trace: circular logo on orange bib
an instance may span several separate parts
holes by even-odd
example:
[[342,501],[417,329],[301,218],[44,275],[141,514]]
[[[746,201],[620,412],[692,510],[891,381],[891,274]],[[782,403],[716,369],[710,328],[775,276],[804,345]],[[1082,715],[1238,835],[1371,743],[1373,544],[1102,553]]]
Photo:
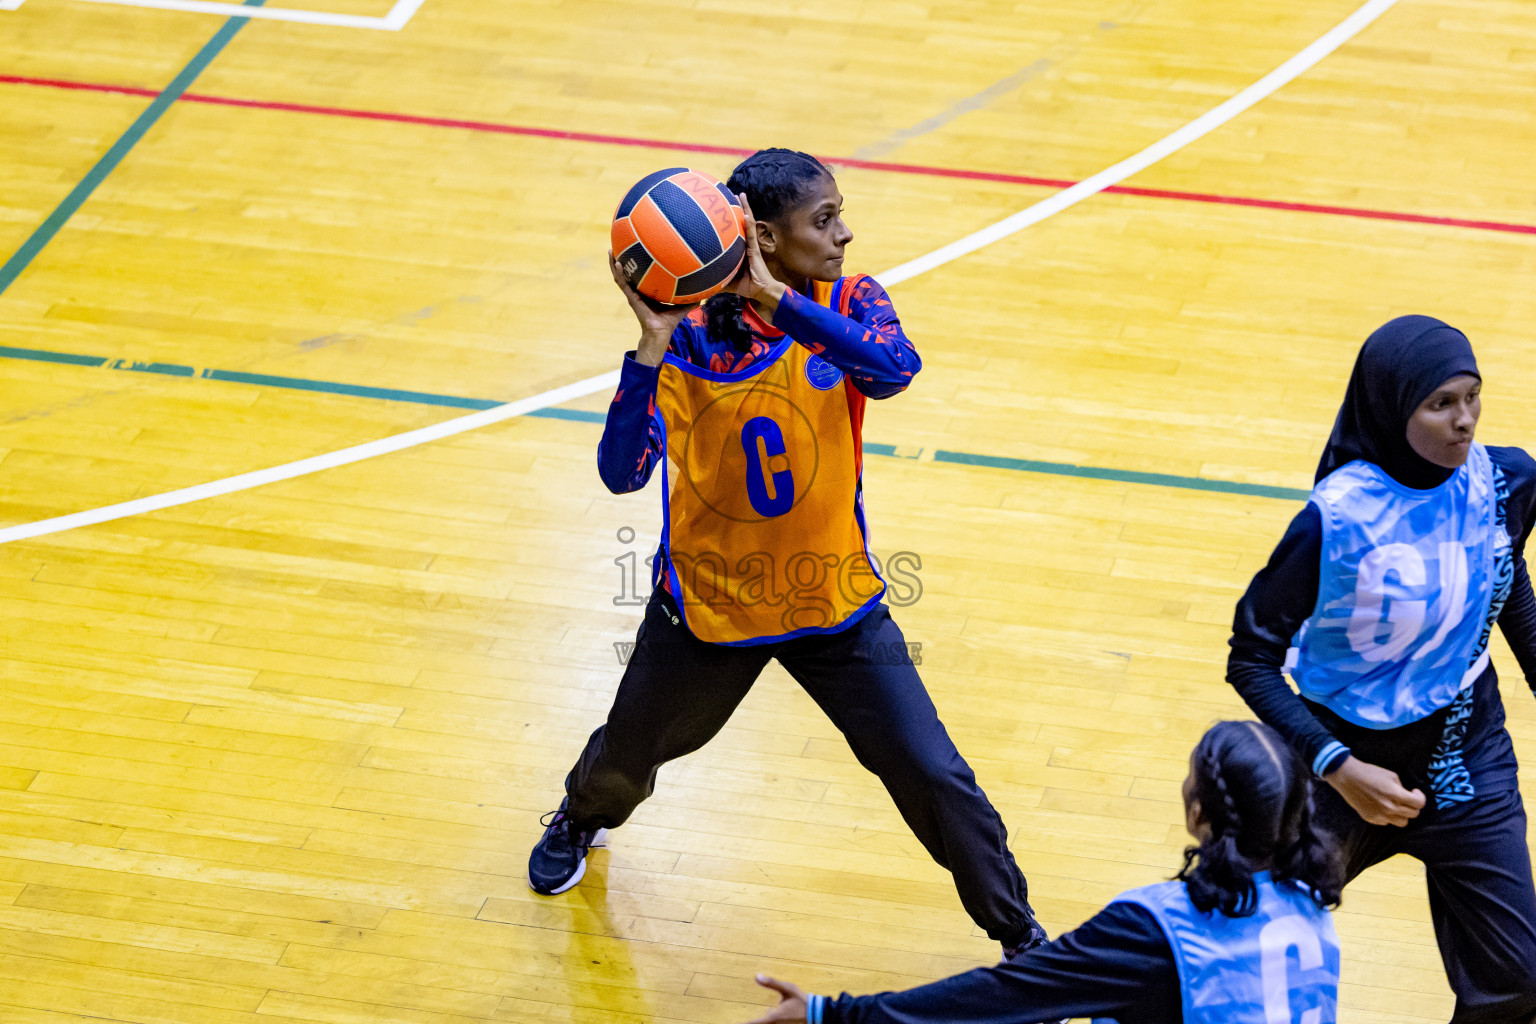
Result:
[[843,372],[839,369],[819,356],[813,354],[806,362],[804,370],[807,381],[818,390],[829,390],[839,384],[843,378]]

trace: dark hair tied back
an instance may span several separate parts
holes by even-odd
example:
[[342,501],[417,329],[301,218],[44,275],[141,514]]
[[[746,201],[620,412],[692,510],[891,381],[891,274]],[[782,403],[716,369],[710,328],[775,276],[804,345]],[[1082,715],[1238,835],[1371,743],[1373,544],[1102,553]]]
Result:
[[1192,902],[1200,911],[1218,910],[1228,917],[1250,916],[1258,907],[1253,864],[1269,862],[1273,881],[1301,883],[1320,907],[1337,907],[1343,882],[1342,866],[1331,838],[1314,826],[1312,780],[1298,754],[1271,728],[1260,723],[1227,721],[1210,728],[1197,746],[1192,760],[1196,795],[1212,831],[1209,839],[1185,850],[1184,865],[1177,877],[1185,883]]
[[[772,148],[759,151],[739,163],[726,183],[732,193],[746,195],[756,218],[760,220],[776,220],[807,196],[816,182],[832,175],[829,169],[814,157],[806,153],[780,148]],[[742,316],[747,300],[733,293],[720,293],[707,300],[704,306],[709,334],[729,342],[737,351],[746,352],[752,344],[752,335]]]

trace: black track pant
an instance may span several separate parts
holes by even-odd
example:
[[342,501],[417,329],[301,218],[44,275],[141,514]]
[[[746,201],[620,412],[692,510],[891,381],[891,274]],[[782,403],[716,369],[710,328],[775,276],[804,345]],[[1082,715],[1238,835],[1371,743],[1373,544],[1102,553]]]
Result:
[[677,617],[670,598],[658,590],[652,598],[605,725],[595,730],[567,780],[570,818],[582,827],[618,827],[652,791],[660,765],[700,748],[720,731],[771,658],[776,658],[841,730],[859,762],[881,779],[903,817],[935,861],[952,872],[964,908],[992,939],[1012,946],[1029,935],[1026,882],[1006,844],[1006,829],[947,733],[906,651],[903,635],[882,603],[845,631],[747,647],[730,647],[699,641]]
[[1425,864],[1432,920],[1450,985],[1458,997],[1453,1024],[1527,1024],[1536,1020],[1536,897],[1527,838],[1527,820],[1518,791],[1506,791],[1428,810],[1404,828],[1368,825],[1328,786],[1319,786],[1321,822],[1338,838],[1345,854],[1348,879],[1399,852],[1413,857]]

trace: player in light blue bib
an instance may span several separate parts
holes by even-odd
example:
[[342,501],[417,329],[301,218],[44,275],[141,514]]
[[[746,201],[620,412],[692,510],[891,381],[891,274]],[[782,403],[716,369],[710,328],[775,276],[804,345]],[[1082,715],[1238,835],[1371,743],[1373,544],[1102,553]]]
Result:
[[751,1024],[960,1024],[1026,1024],[1089,1016],[1099,1024],[1335,1024],[1340,950],[1327,907],[1337,904],[1342,875],[1335,848],[1311,823],[1311,780],[1305,764],[1275,731],[1257,722],[1223,722],[1210,729],[1193,752],[1183,790],[1187,827],[1199,844],[1186,849],[1184,866],[1175,879],[1127,891],[1078,929],[1003,963],[902,992],[832,998],[806,994],[794,985],[759,976],[759,983],[779,993],[782,1002]]
[[[1431,917],[1450,986],[1457,996],[1454,1024],[1532,1024],[1536,1019],[1536,893],[1515,755],[1488,641],[1497,624],[1531,685],[1536,689],[1536,599],[1523,552],[1536,520],[1536,461],[1519,448],[1482,445],[1475,439],[1484,380],[1466,335],[1428,316],[1403,316],[1382,325],[1362,346],[1310,497],[1236,609],[1228,678],[1258,716],[1284,736],[1328,785],[1319,788],[1318,818],[1339,843],[1348,879],[1400,852],[1424,863]],[[1283,668],[1288,666],[1299,694],[1285,684]]]
[[1426,492],[1405,487],[1374,462],[1352,460],[1320,481],[1311,495],[1322,525],[1322,573],[1315,611],[1298,634],[1293,675],[1303,695],[1357,725],[1372,729],[1395,728],[1420,720],[1448,705],[1476,680],[1488,663],[1487,613],[1496,593],[1493,584],[1496,551],[1510,549],[1508,533],[1495,529],[1494,466],[1484,446],[1471,441],[1466,462],[1441,485]]

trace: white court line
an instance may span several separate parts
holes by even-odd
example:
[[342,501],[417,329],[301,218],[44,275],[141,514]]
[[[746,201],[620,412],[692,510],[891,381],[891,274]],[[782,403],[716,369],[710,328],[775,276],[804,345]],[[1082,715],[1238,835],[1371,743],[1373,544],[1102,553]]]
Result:
[[617,386],[620,371],[611,371],[526,398],[415,430],[271,468],[251,472],[187,488],[0,530],[0,544],[16,541],[156,511],[366,460],[521,416],[543,408]]
[[1399,0],[1370,0],[1349,17],[1267,75],[1217,107],[1132,156],[1005,219],[932,252],[876,276],[886,287],[900,283],[989,245],[1064,210],[1101,191],[1118,183],[1185,147],[1229,121],[1306,72],[1394,6]]
[[[1130,158],[985,229],[876,276],[885,286],[903,282],[1015,233],[1073,205],[1190,144],[1303,74],[1395,5],[1399,0],[1370,0],[1348,18],[1266,76],[1222,104]],[[612,371],[508,404],[342,450],[175,491],[36,522],[0,529],[0,545],[168,508],[292,478],[386,454],[482,427],[616,386],[619,371]]]
[[[147,8],[235,17],[251,18],[340,27],[398,31],[407,24],[423,4],[424,0],[398,0],[386,16],[374,17],[275,7],[254,7],[214,0],[81,0],[93,3]],[[26,0],[0,0],[0,10],[18,10]]]

